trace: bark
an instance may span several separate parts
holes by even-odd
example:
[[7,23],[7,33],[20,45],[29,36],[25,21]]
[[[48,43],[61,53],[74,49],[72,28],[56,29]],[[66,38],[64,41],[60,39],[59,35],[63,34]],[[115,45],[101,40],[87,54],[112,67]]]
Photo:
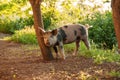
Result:
[[42,0],[29,0],[31,4],[33,12],[34,22],[34,26],[36,34],[36,35],[38,42],[38,43],[40,47],[43,58],[45,60],[50,61],[48,60],[53,60],[54,59],[51,51],[50,48],[45,46],[44,41],[42,35],[43,37],[42,31],[41,31],[37,28],[39,27],[43,28],[44,27],[43,24],[41,13],[41,8],[40,8]]
[[120,54],[120,0],[112,0],[111,2],[112,10],[113,15],[112,13],[113,16],[113,19],[115,31],[118,44],[118,51]]

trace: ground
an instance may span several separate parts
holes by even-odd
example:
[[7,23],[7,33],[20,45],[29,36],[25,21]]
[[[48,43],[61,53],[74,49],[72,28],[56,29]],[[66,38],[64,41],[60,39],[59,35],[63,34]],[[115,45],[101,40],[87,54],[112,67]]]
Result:
[[0,33],[0,80],[120,80],[120,78],[118,77],[114,77],[109,74],[112,71],[119,71],[120,73],[120,65],[119,65],[115,63],[110,63],[104,62],[106,63],[98,64],[94,63],[93,59],[81,56],[73,56],[69,53],[66,52],[67,58],[64,60],[55,60],[47,62],[43,60],[41,54],[40,55],[40,50],[37,46],[37,48],[33,47],[30,47],[30,45],[25,45],[18,43],[3,40],[2,38],[7,35]]

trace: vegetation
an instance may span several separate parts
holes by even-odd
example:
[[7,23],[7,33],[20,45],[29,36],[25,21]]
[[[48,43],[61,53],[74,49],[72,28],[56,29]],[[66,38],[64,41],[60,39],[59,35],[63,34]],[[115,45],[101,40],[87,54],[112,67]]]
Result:
[[[104,62],[114,62],[120,64],[120,55],[116,53],[118,52],[115,51],[115,48],[111,50],[104,50],[96,48],[96,45],[94,44],[91,45],[91,50],[87,50],[86,46],[81,42],[79,52],[79,54],[77,55],[81,56],[85,56],[91,58],[92,57],[95,63],[100,64]],[[75,44],[68,44],[66,45],[65,46],[65,51],[68,52],[73,52],[75,48]]]
[[99,47],[106,49],[107,48],[112,49],[114,45],[115,47],[116,43],[116,40],[115,33],[112,20],[112,16],[111,12],[108,11],[104,13],[98,13],[98,12],[93,15],[92,17],[88,18],[86,18],[83,22],[83,23],[87,23],[93,26],[93,28],[92,26],[89,30],[89,36],[92,41],[98,45],[97,47],[101,48]]
[[120,77],[120,72],[118,71],[112,70],[114,71],[112,71],[108,74],[114,77]]
[[36,35],[34,29],[34,27],[29,28],[31,27],[25,27],[25,29],[23,29],[15,31],[15,34],[12,35],[11,40],[25,44],[37,44]]
[[[98,45],[97,47],[106,49],[107,48],[112,49],[116,44],[116,40],[113,26],[111,12],[109,11],[105,11],[105,12],[100,10],[99,12],[99,9],[103,6],[93,2],[95,6],[92,6],[88,4],[85,4],[84,1],[78,2],[78,4],[72,0],[65,1],[61,2],[59,0],[59,2],[60,3],[56,4],[58,1],[57,0],[51,1],[47,0],[49,1],[44,1],[42,4],[42,13],[44,25],[45,30],[50,29],[56,28],[65,24],[72,23],[88,24],[92,26],[94,26],[93,27],[89,29],[89,36],[90,40]],[[33,24],[33,19],[31,13],[32,15],[31,7],[28,1],[26,0],[12,0],[9,2],[1,2],[0,5],[0,32],[9,33],[15,33],[16,30],[20,30],[24,28],[26,26],[31,27]],[[69,2],[69,5],[65,5],[68,4]],[[19,4],[19,5],[16,4],[20,3]],[[103,34],[98,34],[101,33]],[[24,14],[23,12],[24,10]],[[19,39],[18,41],[20,41]]]
[[[44,23],[44,26],[45,30],[53,29],[63,25],[66,24],[78,23],[83,24],[88,24],[92,27],[89,28],[89,38],[91,46],[91,50],[87,50],[87,49],[83,42],[81,40],[79,51],[77,55],[78,56],[71,56],[75,49],[75,43],[69,44],[64,45],[65,53],[67,56],[66,60],[61,62],[61,59],[52,61],[47,63],[40,59],[44,59],[41,55],[37,40],[36,41],[36,36],[33,24],[33,18],[30,3],[26,0],[1,0],[0,3],[0,43],[3,43],[0,47],[1,58],[0,59],[2,63],[0,72],[1,74],[0,76],[2,80],[7,79],[32,79],[36,80],[39,79],[67,79],[72,80],[76,79],[87,80],[100,80],[98,79],[116,80],[120,78],[120,56],[117,52],[116,40],[112,19],[112,15],[110,10],[101,10],[101,8],[105,5],[102,4],[108,2],[111,0],[103,0],[103,2],[103,3],[99,5],[95,1],[97,0],[86,0],[92,2],[88,4],[87,5],[85,1],[85,0],[44,0],[41,7],[42,9],[42,15]],[[14,41],[15,42],[22,43],[22,45],[11,42],[3,41],[3,37],[7,35],[1,33],[7,33],[11,35],[11,36],[5,38],[5,39]],[[12,67],[11,69],[11,65],[12,63]],[[93,3],[92,5],[90,4]],[[30,66],[33,65],[35,66]],[[47,76],[45,75],[48,74]]]
[[[84,3],[84,0],[78,3],[79,4],[74,3],[74,0],[70,0],[57,3],[59,1],[55,0],[53,1],[49,0],[45,0],[42,4],[41,9],[42,7],[42,14],[44,23],[44,27],[46,30],[56,28],[65,24],[72,23],[88,24],[91,26],[92,26],[89,30],[89,35],[90,41],[92,46],[90,51],[86,50],[87,49],[83,46],[83,42],[82,44],[80,52],[80,55],[85,56],[92,57],[96,63],[101,63],[105,61],[110,62],[120,62],[120,56],[117,54],[115,54],[116,40],[116,39],[113,26],[111,11],[107,10],[106,11],[98,10],[103,6],[101,5],[96,5],[98,4],[94,3],[95,6],[92,6]],[[4,1],[6,2],[0,2],[0,32],[7,33],[12,33],[12,37],[8,38],[14,41],[26,44],[37,44],[36,38],[35,34],[34,29],[32,26],[33,24],[33,20],[31,11],[31,7],[28,1],[26,0],[11,0],[10,2]],[[65,45],[66,52],[67,51],[73,51],[74,49],[74,44],[69,44],[71,45]],[[107,49],[111,49],[112,50],[107,50]],[[65,5],[68,4],[69,2],[69,5]],[[102,49],[97,49],[100,48]],[[18,4],[19,2],[19,6]]]
[[[29,7],[27,8],[25,7],[29,5],[26,3],[27,4],[24,3],[23,5],[22,0],[18,1],[13,0],[9,2],[1,2],[0,5],[0,32],[7,33],[13,33],[16,31],[14,30],[19,30],[23,28],[24,28],[24,27],[29,25],[30,26],[34,25],[33,24],[32,16],[28,13],[29,11]],[[19,2],[20,5],[18,5]],[[24,13],[22,12],[25,11]]]

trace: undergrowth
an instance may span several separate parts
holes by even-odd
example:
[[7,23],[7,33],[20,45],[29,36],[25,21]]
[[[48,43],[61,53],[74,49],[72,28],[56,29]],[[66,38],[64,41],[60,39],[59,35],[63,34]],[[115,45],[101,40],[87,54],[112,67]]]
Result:
[[[120,64],[120,55],[118,54],[117,53],[115,48],[111,49],[113,50],[107,50],[109,49],[105,50],[99,49],[95,47],[96,45],[95,44],[91,44],[91,48],[92,49],[88,50],[87,49],[84,44],[84,43],[81,42],[78,55],[79,56],[91,57],[90,58],[92,57],[95,63],[100,64],[102,64],[104,62],[114,62]],[[63,46],[65,47],[65,51],[69,52],[73,52],[75,48],[75,44],[73,43],[74,44],[70,44]]]
[[37,40],[36,39],[34,27],[25,27],[25,28],[21,30],[15,31],[15,35],[14,33],[9,39],[14,41],[17,42],[25,44],[37,44]]
[[111,76],[116,77],[120,77],[120,72],[118,71],[113,70],[108,74]]
[[[82,41],[80,44],[79,52],[78,56],[84,56],[92,58],[91,57],[94,59],[94,62],[100,64],[104,62],[115,62],[119,64],[120,64],[120,56],[119,54],[115,54],[117,53],[115,47],[111,50],[107,49],[106,50],[104,49],[99,49],[96,47],[97,45],[93,43],[91,43],[91,49],[89,50],[88,51],[84,44]],[[34,27],[25,27],[24,29],[17,31],[15,31],[15,35],[14,33],[10,38],[9,36],[9,40],[10,40],[21,43],[26,44],[38,44],[36,39],[35,30],[34,32]],[[74,52],[75,47],[75,43],[70,44],[64,45],[65,51],[67,54],[70,53]]]

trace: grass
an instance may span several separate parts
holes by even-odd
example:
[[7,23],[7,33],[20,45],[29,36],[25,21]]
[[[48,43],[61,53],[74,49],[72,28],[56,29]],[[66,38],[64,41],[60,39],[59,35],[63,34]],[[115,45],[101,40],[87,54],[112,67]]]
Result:
[[25,27],[24,29],[15,31],[15,35],[14,33],[9,39],[10,40],[21,43],[26,44],[37,44],[37,42],[35,32],[33,27]]
[[39,45],[35,45],[31,44],[33,45],[29,44],[26,44],[21,46],[25,51],[37,50],[40,50]]
[[[116,54],[115,49],[111,50],[105,50],[99,49],[95,47],[95,44],[93,44],[92,43],[91,48],[92,49],[88,50],[87,49],[83,43],[81,42],[80,46],[81,46],[79,50],[79,54],[78,55],[80,56],[84,56],[89,57],[94,59],[94,62],[100,64],[104,62],[114,62],[120,64],[120,55],[118,54]],[[70,44],[63,46],[65,47],[65,51],[69,52],[73,52],[75,48],[75,44]]]
[[[91,49],[89,50],[88,51],[83,42],[80,43],[80,44],[79,52],[78,56],[85,56],[91,58],[93,58],[95,63],[102,64],[100,63],[107,62],[114,62],[120,64],[120,55],[118,54],[116,54],[115,49],[115,48],[112,50],[105,50],[96,48],[96,45],[92,43],[91,45]],[[36,38],[35,32],[33,27],[29,28],[31,27],[27,27],[23,29],[18,31],[15,31],[15,35],[14,33],[11,37],[7,38],[7,39],[17,42],[25,44],[30,44],[34,45],[33,44],[37,45],[38,44]],[[70,44],[64,45],[65,51],[67,54],[70,53],[74,52],[75,47],[75,43]]]
[[110,72],[109,75],[115,77],[120,77],[120,72],[114,70]]

